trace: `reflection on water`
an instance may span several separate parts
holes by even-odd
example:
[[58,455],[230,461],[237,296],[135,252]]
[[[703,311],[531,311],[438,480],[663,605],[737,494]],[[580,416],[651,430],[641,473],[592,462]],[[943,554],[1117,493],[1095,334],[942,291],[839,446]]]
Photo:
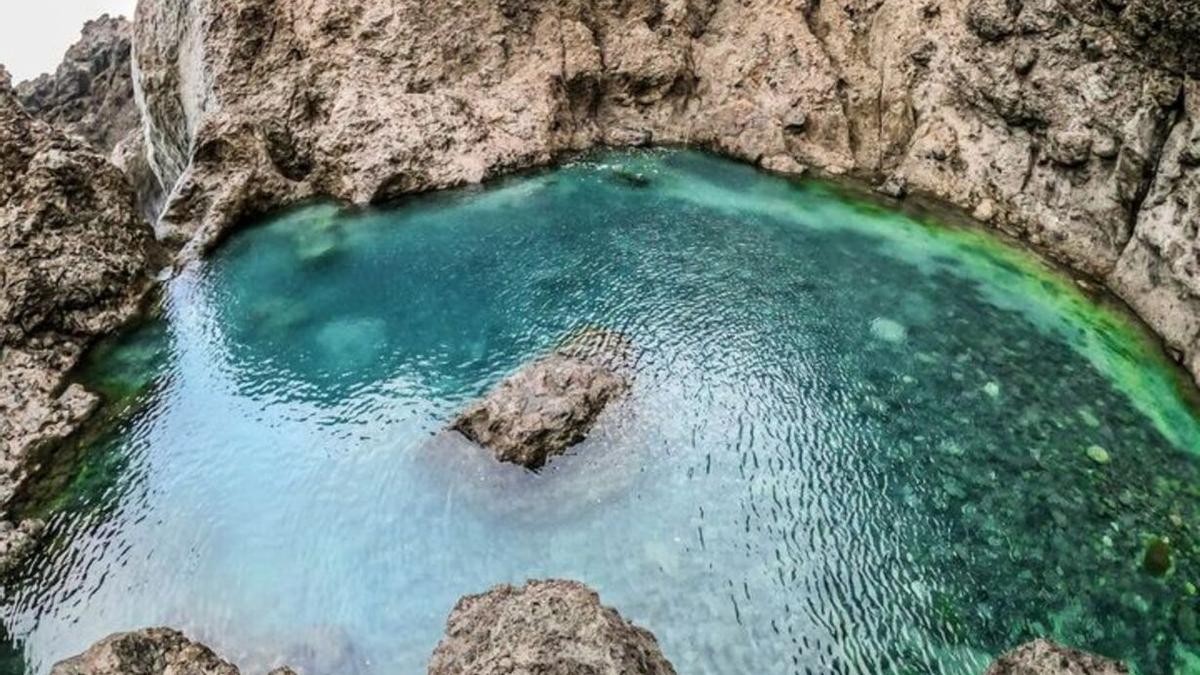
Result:
[[[348,214],[328,206],[307,207],[235,236],[212,261],[177,278],[166,291],[165,319],[96,354],[91,380],[130,409],[92,447],[66,494],[47,505],[53,541],[4,600],[4,624],[34,674],[115,630],[162,624],[180,626],[255,673],[287,661],[316,675],[420,673],[456,598],[501,582],[556,575],[584,580],[626,616],[654,630],[680,673],[977,673],[999,651],[1039,634],[1135,662],[1143,673],[1184,672],[1198,642],[1200,428],[1156,348],[1121,315],[1090,302],[1066,278],[979,233],[940,228],[841,198],[816,184],[795,185],[707,156],[677,151],[611,155],[490,188],[422,198],[395,210]],[[501,465],[433,436],[464,404],[574,329],[591,323],[622,331],[639,347],[634,390],[586,442],[536,475]],[[1169,571],[1161,577],[1144,571],[1143,553],[1155,538],[1166,538]]]

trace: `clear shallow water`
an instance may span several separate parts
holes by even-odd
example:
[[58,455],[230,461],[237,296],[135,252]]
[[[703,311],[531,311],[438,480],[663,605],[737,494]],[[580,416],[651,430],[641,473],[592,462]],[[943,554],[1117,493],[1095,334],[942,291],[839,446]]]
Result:
[[[301,209],[234,236],[213,260],[169,284],[162,320],[97,353],[87,378],[115,399],[112,422],[98,434],[61,496],[37,507],[51,520],[52,543],[6,591],[3,616],[15,663],[37,674],[110,632],[153,624],[179,625],[255,673],[283,661],[320,673],[421,673],[456,598],[501,582],[556,575],[584,580],[629,618],[653,630],[680,673],[979,673],[995,653],[1040,634],[1136,662],[1142,673],[1197,672],[1196,584],[1200,584],[1200,424],[1178,393],[1176,376],[1145,336],[1122,315],[1088,301],[1069,279],[980,233],[936,227],[839,197],[818,184],[793,185],[702,154],[663,152],[609,156],[492,187],[421,198],[394,210],[344,215],[328,205]],[[534,476],[430,441],[457,409],[572,330],[590,323],[624,331],[640,349],[634,392],[577,451]],[[1143,571],[1143,550],[1154,537],[1169,538],[1173,567],[1161,578]],[[1091,446],[1104,448],[1108,464],[1088,457]]]

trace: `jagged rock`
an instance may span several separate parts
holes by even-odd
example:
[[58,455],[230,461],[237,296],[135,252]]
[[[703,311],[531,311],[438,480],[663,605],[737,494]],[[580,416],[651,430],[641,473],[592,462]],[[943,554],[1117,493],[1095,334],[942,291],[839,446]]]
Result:
[[987,223],[1017,235],[1084,273],[1106,280],[1200,373],[1200,265],[1196,265],[1194,145],[1196,54],[1200,40],[1199,4],[1185,0],[1130,0],[1122,13],[1085,0],[946,0],[935,5],[904,0],[841,0],[803,4],[785,0],[637,0],[613,4],[594,0],[434,3],[402,0],[253,0],[163,0],[139,6],[134,42],[153,167],[172,197],[165,208],[161,231],[199,253],[230,226],[251,215],[321,193],[360,204],[479,180],[600,144],[685,144],[709,148],[789,174],[802,167],[894,185],[986,215]]
[[113,635],[98,642],[82,654],[58,663],[51,670],[51,675],[239,675],[238,669],[214,654],[208,647],[192,641],[176,630],[165,628],[152,628]]
[[140,130],[140,118],[134,99],[130,48],[131,24],[124,18],[105,15],[84,25],[80,40],[70,47],[55,73],[44,75],[17,86],[17,94],[25,108],[39,118],[67,133],[83,139],[104,154],[108,154],[133,131]]
[[624,620],[615,610],[601,605],[597,593],[574,581],[547,580],[529,582],[522,589],[507,585],[498,586],[483,594],[464,597],[457,604],[449,617],[445,636],[436,649],[428,667],[429,675],[498,675],[514,673],[542,673],[549,675],[588,673],[594,675],[673,675],[675,671],[664,656],[651,633]]
[[[148,286],[152,239],[150,227],[137,214],[133,194],[120,171],[77,139],[66,136],[29,115],[14,96],[7,73],[0,69],[0,519],[11,519],[10,502],[39,465],[43,451],[70,434],[95,407],[98,399],[77,385],[66,386],[65,377],[92,339],[112,331],[130,317]],[[10,552],[27,549],[29,526],[0,529],[0,547]]]
[[984,675],[1124,675],[1130,672],[1124,665],[1104,658],[1061,646],[1047,640],[1039,639],[1025,644],[1002,656],[990,666]]
[[589,329],[569,339],[552,353],[529,364],[504,380],[484,398],[467,409],[450,426],[476,443],[492,451],[499,460],[537,469],[549,459],[584,439],[601,412],[625,393],[629,386],[627,362],[630,346],[624,336],[608,331]]
[[136,104],[133,80],[131,50],[132,24],[124,18],[104,15],[85,24],[79,41],[70,47],[55,72],[20,84],[17,88],[18,97],[29,112],[65,133],[85,141],[124,171],[134,188],[143,214],[152,220],[161,206],[162,188],[147,161],[139,111]]

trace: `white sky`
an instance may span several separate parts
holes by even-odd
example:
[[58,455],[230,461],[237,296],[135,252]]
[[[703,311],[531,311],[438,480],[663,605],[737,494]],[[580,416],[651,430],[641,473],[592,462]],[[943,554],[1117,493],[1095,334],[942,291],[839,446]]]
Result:
[[67,48],[77,40],[84,22],[105,13],[122,15],[132,18],[136,0],[0,0],[0,62],[12,73],[14,83],[51,71],[58,65]]

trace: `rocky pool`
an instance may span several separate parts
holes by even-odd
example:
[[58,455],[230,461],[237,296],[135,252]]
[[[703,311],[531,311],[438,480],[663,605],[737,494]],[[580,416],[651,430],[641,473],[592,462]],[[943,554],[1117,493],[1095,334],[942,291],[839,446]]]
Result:
[[[317,675],[421,673],[457,597],[503,582],[558,575],[587,582],[624,616],[654,631],[680,674],[773,673],[980,673],[996,653],[1040,635],[1130,661],[1143,673],[1200,673],[1200,424],[1178,374],[1134,321],[1028,254],[977,231],[936,225],[852,199],[820,183],[791,183],[699,153],[664,151],[605,155],[488,187],[417,198],[394,209],[346,213],[326,204],[300,208],[233,236],[210,261],[180,274],[166,288],[161,318],[98,350],[83,377],[112,401],[77,465],[61,468],[58,489],[28,507],[49,521],[49,543],[4,590],[5,669],[36,674],[114,631],[161,624],[178,626],[253,672],[286,662]],[[634,388],[583,443],[536,474],[447,450],[431,439],[458,410],[572,331],[589,325],[621,331],[638,347]]]

